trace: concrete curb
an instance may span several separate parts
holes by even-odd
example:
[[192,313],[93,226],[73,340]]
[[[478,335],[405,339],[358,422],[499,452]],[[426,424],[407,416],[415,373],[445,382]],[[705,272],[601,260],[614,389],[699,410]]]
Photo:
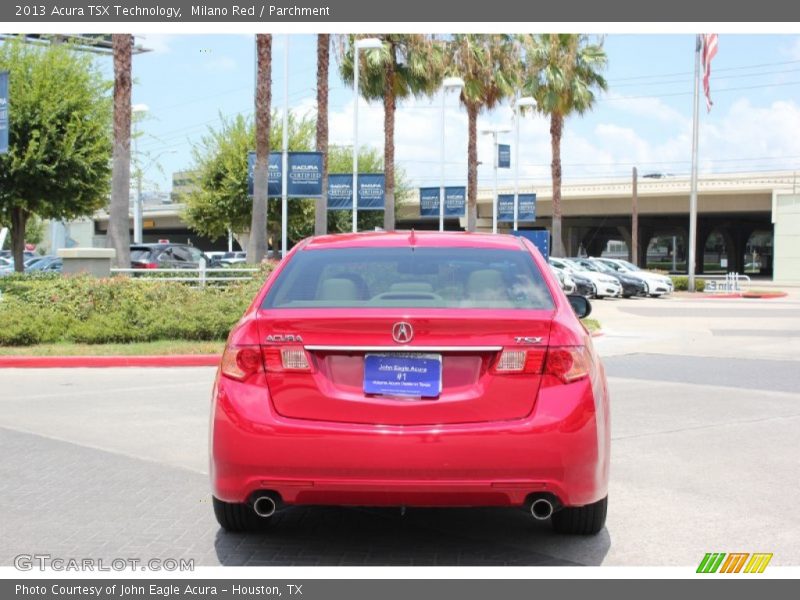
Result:
[[217,366],[222,355],[212,354],[203,355],[164,355],[142,356],[0,356],[0,368],[98,368],[121,367],[181,367],[204,366]]

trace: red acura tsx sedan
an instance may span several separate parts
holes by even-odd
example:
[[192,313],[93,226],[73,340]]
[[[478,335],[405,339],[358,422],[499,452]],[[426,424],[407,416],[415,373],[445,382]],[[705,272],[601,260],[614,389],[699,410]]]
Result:
[[603,368],[580,318],[591,311],[586,298],[565,295],[538,250],[525,238],[506,235],[401,231],[322,236],[300,242],[275,269],[229,337],[214,385],[210,440],[213,505],[220,526],[229,530],[259,529],[278,510],[290,505],[340,505],[420,507],[499,506],[523,508],[536,519],[550,520],[558,533],[596,534],[606,520],[609,464],[609,397]]

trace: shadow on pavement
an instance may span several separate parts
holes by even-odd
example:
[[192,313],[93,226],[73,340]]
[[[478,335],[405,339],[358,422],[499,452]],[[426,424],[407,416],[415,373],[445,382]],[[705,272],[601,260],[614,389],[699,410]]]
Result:
[[[215,550],[220,564],[228,566],[308,565],[378,565],[387,566],[420,565],[545,566],[601,564],[610,547],[610,536],[606,530],[593,537],[560,536],[552,532],[548,522],[536,522],[519,509],[408,509],[404,516],[397,508],[292,507],[278,513],[263,533],[235,534],[218,530],[215,540]],[[569,561],[564,556],[577,557]]]

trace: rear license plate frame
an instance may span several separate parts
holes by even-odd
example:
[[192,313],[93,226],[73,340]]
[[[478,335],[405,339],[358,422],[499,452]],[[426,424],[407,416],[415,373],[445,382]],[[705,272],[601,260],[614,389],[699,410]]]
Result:
[[[384,353],[367,353],[364,357],[364,374],[362,387],[365,394],[381,396],[400,397],[404,399],[423,399],[428,400],[438,398],[442,391],[442,382],[443,362],[441,353],[399,352],[386,352]],[[425,369],[424,373],[414,369]]]

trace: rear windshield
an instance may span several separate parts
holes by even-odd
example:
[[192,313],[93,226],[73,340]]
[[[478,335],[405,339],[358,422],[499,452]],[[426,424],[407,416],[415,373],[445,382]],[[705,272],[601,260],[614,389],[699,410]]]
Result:
[[296,253],[271,287],[263,303],[263,308],[410,307],[533,309],[554,309],[553,299],[532,257],[524,251],[466,248],[353,248],[347,249],[307,250]]
[[135,261],[148,259],[150,257],[151,251],[149,248],[132,248],[130,252],[131,260]]

